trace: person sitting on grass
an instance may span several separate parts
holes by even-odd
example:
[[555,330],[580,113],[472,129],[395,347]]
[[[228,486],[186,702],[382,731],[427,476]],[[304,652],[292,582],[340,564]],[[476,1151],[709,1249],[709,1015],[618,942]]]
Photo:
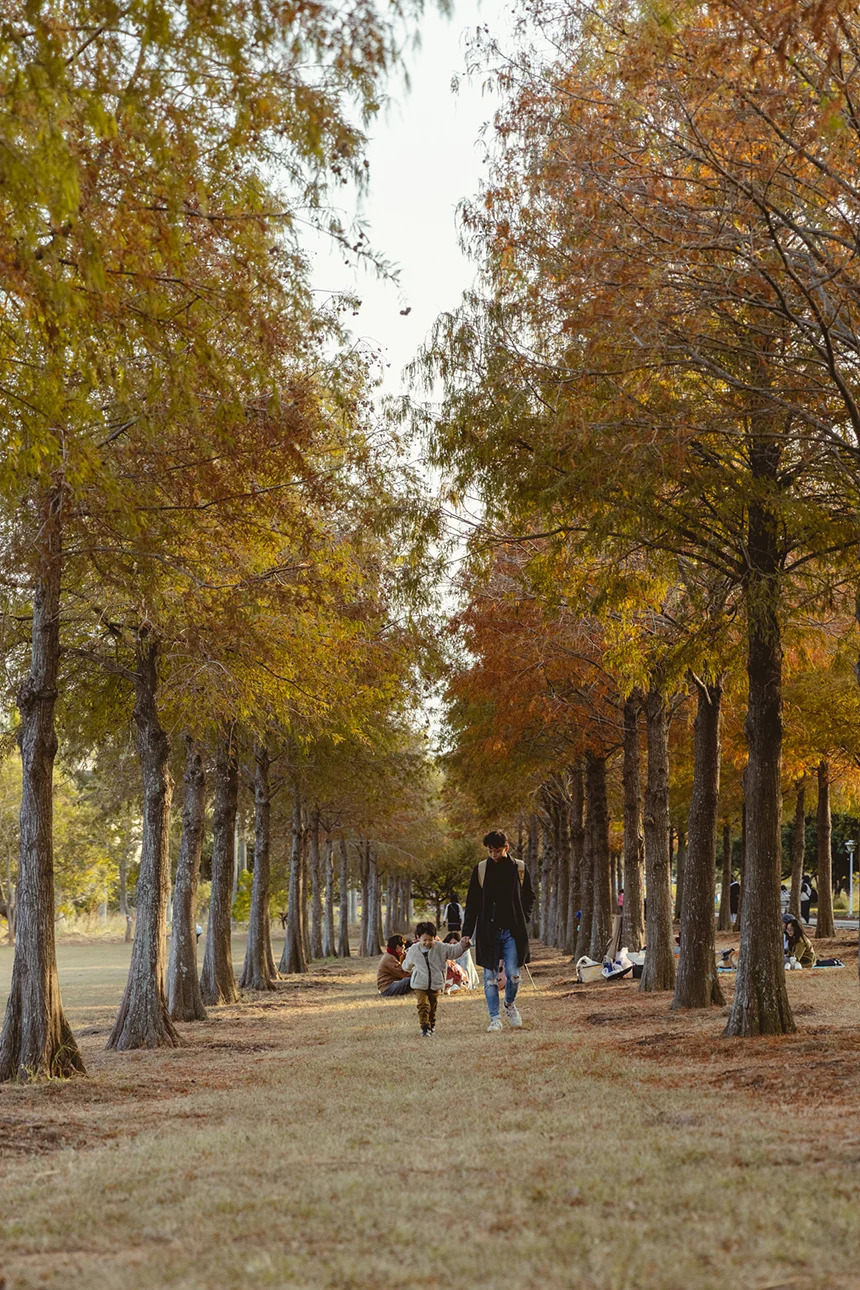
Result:
[[396,934],[389,937],[386,946],[386,951],[383,955],[378,968],[377,987],[381,997],[397,997],[411,992],[410,973],[403,968],[402,964],[406,951],[403,935]]
[[817,956],[813,945],[796,916],[788,914],[783,916],[786,961],[793,957],[802,968],[815,966]]
[[[460,962],[450,959],[447,964],[445,983],[443,993],[448,994],[454,993],[464,986],[468,989],[469,983],[468,974]],[[447,945],[459,943],[460,937],[456,932],[451,932],[444,938],[443,943]]]
[[422,1037],[434,1036],[438,994],[444,987],[448,960],[460,958],[470,946],[467,937],[454,944],[444,944],[438,939],[436,925],[429,921],[418,923],[416,930],[417,939],[407,953],[402,966],[411,969],[411,986],[417,997],[417,1006]]

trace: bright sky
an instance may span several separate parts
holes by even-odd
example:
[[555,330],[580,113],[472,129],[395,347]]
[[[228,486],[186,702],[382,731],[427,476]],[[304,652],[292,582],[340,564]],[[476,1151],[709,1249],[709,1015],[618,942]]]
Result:
[[[357,335],[382,350],[386,363],[383,392],[394,394],[402,388],[401,371],[418,350],[439,313],[455,306],[474,273],[458,246],[456,208],[461,199],[476,193],[484,170],[479,130],[493,114],[494,98],[482,94],[480,87],[462,80],[456,94],[451,88],[452,77],[465,71],[465,34],[485,21],[496,29],[501,4],[488,0],[455,0],[453,17],[445,19],[430,11],[421,22],[421,43],[406,59],[411,84],[407,90],[400,77],[388,86],[392,102],[374,124],[369,154],[371,187],[359,210],[375,248],[400,269],[400,287],[346,267],[341,257],[319,249],[315,257],[314,281],[321,290],[356,289],[363,302],[359,317],[350,321]],[[405,318],[400,311],[408,305],[412,310]]]

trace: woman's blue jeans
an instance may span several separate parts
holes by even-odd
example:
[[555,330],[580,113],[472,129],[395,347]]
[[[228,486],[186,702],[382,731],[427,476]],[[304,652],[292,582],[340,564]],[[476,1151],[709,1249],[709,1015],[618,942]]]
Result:
[[[520,982],[520,966],[517,959],[516,941],[509,929],[501,929],[496,934],[494,961],[503,960],[506,978],[505,991],[505,1005],[510,1006],[515,1000]],[[491,1019],[499,1017],[500,1001],[497,970],[484,968],[483,972],[485,997]]]

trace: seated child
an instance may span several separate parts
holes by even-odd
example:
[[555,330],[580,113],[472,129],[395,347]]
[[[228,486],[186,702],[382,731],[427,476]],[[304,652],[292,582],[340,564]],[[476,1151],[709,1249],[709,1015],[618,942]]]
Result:
[[403,962],[404,969],[411,969],[411,985],[417,999],[417,1006],[422,1037],[428,1037],[434,1035],[438,993],[444,989],[447,960],[462,957],[470,943],[464,939],[454,944],[444,944],[437,938],[435,924],[428,921],[417,924],[416,930],[417,940],[408,951]]
[[[447,963],[445,982],[442,993],[450,994],[459,990],[463,987],[469,988],[469,975],[463,966],[458,962],[449,959]],[[443,940],[444,945],[459,944],[460,936],[455,932],[451,932]]]

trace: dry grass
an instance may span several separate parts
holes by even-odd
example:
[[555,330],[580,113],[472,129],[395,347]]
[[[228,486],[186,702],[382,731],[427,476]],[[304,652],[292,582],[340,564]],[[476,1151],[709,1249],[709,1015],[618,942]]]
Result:
[[325,1290],[451,1286],[463,1280],[490,1290],[629,1290],[710,1290],[719,1286],[859,1290],[860,1077],[856,961],[841,941],[846,971],[788,977],[801,1032],[781,1040],[723,1041],[721,1014],[670,1014],[666,996],[641,996],[629,984],[576,988],[565,960],[544,951],[534,967],[540,992],[523,989],[524,1031],[488,1035],[482,995],[443,1001],[435,1040],[420,1040],[412,1002],[376,998],[367,964],[328,965],[272,995],[215,1011],[211,1021],[182,1027],[183,1049],[122,1055],[103,1051],[104,1037],[118,998],[126,946],[65,949],[64,994],[82,1038],[92,1079],[0,1091],[0,1245],[6,1290],[56,1286],[125,1290],[267,1287]]

